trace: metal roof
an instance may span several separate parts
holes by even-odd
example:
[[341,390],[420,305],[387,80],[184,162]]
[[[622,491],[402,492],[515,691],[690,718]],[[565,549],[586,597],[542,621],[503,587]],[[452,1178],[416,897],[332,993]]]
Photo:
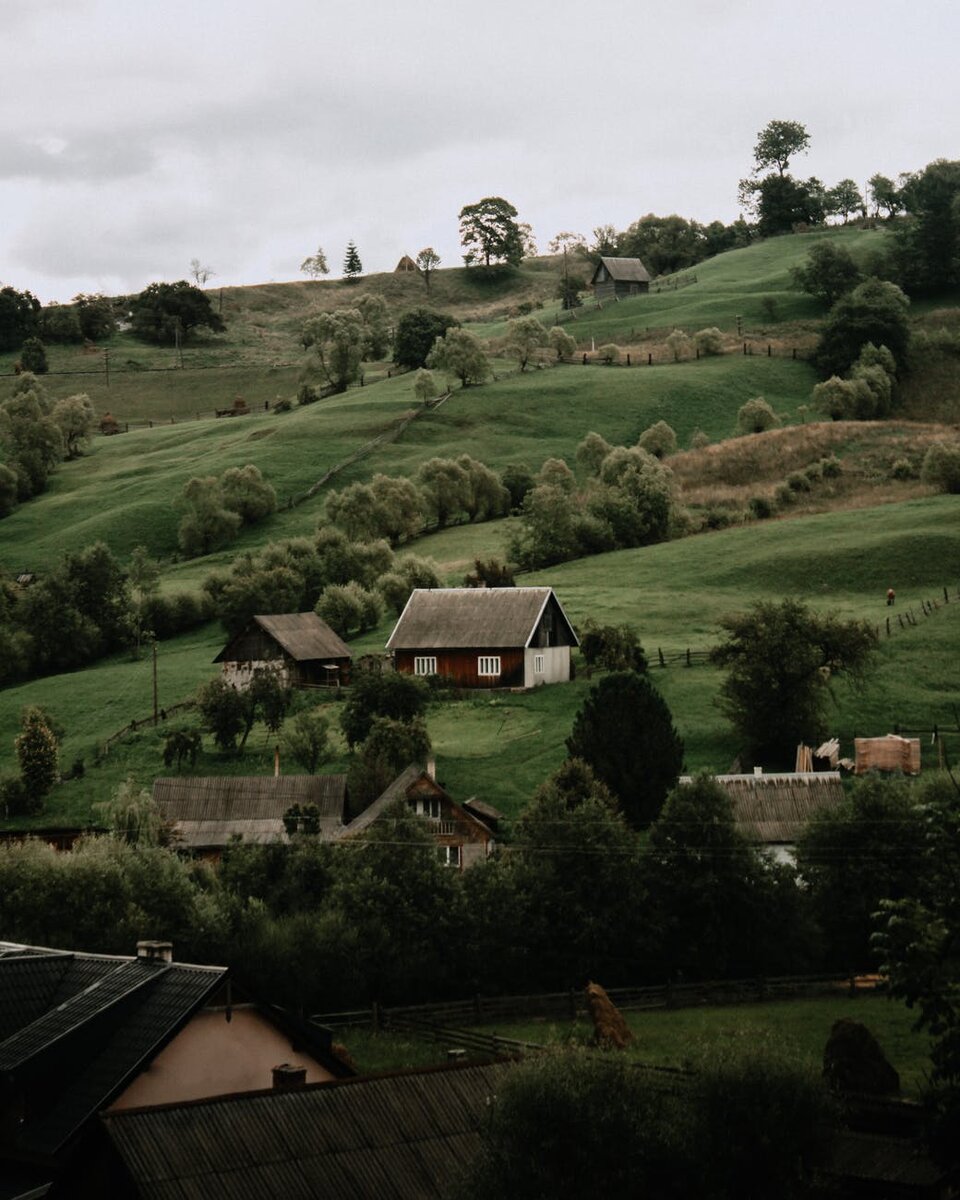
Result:
[[[641,260],[635,258],[605,257],[601,256],[600,263],[606,268],[612,280],[620,282],[649,282],[651,277]],[[594,276],[592,282],[596,280],[596,270]]]
[[[839,772],[825,772],[764,774],[760,775],[719,775],[714,778],[730,796],[736,821],[741,833],[751,841],[763,844],[792,844],[797,841],[810,819],[822,810],[835,807],[843,800],[844,794]],[[680,777],[679,784],[690,784],[691,776]]]
[[249,1200],[274,1196],[366,1200],[374,1196],[416,1200],[448,1196],[480,1144],[479,1128],[509,1064],[500,1063],[377,1077],[168,1106],[103,1114],[103,1124],[140,1195],[155,1200],[183,1200],[184,1196],[215,1195],[221,1200]]
[[528,646],[549,601],[553,600],[562,620],[566,623],[573,645],[579,644],[571,624],[551,587],[520,587],[516,588],[478,588],[414,589],[386,645],[387,650],[515,648]]
[[159,778],[154,781],[153,798],[164,820],[173,824],[175,834],[181,844],[192,848],[226,846],[235,835],[254,843],[289,840],[281,818],[292,805],[315,805],[320,812],[320,832],[330,835],[342,825],[346,798],[347,775],[173,777]]
[[231,649],[237,641],[245,636],[253,624],[257,625],[282,647],[289,657],[299,662],[335,660],[352,657],[352,652],[346,644],[315,612],[293,614],[255,615],[243,630],[232,638],[227,645],[213,661],[234,661],[230,655]]

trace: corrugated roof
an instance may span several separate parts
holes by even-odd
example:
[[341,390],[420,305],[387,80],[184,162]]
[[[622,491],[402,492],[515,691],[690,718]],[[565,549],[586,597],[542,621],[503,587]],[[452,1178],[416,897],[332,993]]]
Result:
[[607,270],[612,280],[620,282],[649,282],[651,277],[641,260],[635,258],[605,257],[601,256],[600,261]]
[[314,805],[319,809],[321,833],[331,834],[342,825],[345,804],[347,775],[259,776],[169,777],[156,779],[153,786],[153,798],[164,820],[173,824],[175,835],[183,845],[195,848],[225,846],[236,835],[257,843],[288,839],[282,820],[283,814],[293,805]]
[[229,652],[234,643],[245,634],[252,624],[257,624],[278,643],[291,658],[298,662],[313,661],[333,661],[344,658],[352,659],[352,652],[346,644],[315,612],[293,614],[256,615],[240,634],[236,635],[213,661],[231,661]]
[[414,589],[387,643],[387,650],[502,648],[527,646],[549,600],[553,597],[576,645],[575,632],[550,587],[523,587],[519,588],[476,588]]
[[[792,844],[797,841],[808,821],[823,809],[835,807],[843,800],[844,794],[839,772],[814,772],[753,775],[719,775],[714,777],[731,798],[736,822],[742,834],[750,840],[763,844]],[[679,779],[680,784],[688,784],[693,780],[689,776]]]
[[104,1114],[103,1124],[141,1195],[152,1200],[179,1200],[188,1195],[215,1195],[222,1200],[245,1200],[277,1196],[361,1200],[388,1196],[414,1200],[448,1196],[480,1144],[479,1128],[503,1076],[510,1066],[501,1063],[317,1085],[294,1091],[228,1097],[182,1105]]

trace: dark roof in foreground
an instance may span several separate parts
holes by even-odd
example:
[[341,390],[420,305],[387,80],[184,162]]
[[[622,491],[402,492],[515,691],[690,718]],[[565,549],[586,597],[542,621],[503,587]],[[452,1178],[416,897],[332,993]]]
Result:
[[[43,1084],[43,1100],[20,1128],[13,1144],[22,1152],[53,1157],[95,1113],[109,1103],[223,982],[227,968],[168,963],[155,959],[83,954],[3,943],[0,958],[0,1006],[4,1015],[4,1036],[0,1044],[0,1079],[8,1086]],[[56,1087],[49,1086],[50,1064],[55,1064]]]
[[569,629],[574,644],[578,644],[571,626],[551,587],[519,587],[515,588],[460,588],[414,589],[387,643],[388,650],[496,648],[526,647],[534,634],[541,615],[552,597]]
[[228,653],[235,641],[247,631],[252,623],[257,624],[278,643],[291,658],[298,662],[352,658],[352,652],[346,644],[315,612],[293,614],[256,615],[240,634],[236,635],[213,661],[231,661]]
[[607,270],[613,280],[625,282],[649,282],[651,278],[647,269],[639,258],[608,257],[601,256],[600,261]]
[[[714,777],[730,797],[736,821],[741,833],[750,840],[763,844],[792,844],[797,841],[808,821],[822,810],[835,807],[843,800],[844,794],[839,772],[822,772],[745,775],[719,775]],[[678,781],[684,785],[692,781],[688,775]]]
[[274,1091],[106,1114],[102,1122],[140,1196],[154,1200],[182,1200],[188,1196],[215,1196],[220,1200],[252,1200],[276,1196],[338,1200],[371,1200],[374,1196],[417,1200],[449,1196],[464,1168],[480,1147],[479,1127],[508,1065],[500,1063],[392,1075],[316,1085],[292,1091]]

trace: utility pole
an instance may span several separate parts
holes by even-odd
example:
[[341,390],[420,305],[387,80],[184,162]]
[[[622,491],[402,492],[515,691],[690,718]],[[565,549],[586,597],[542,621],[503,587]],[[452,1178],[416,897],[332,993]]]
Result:
[[155,639],[152,644],[152,674],[153,696],[153,726],[157,726],[159,718],[158,693],[157,656],[157,644]]
[[105,349],[104,352],[105,374],[106,379],[105,379],[107,390],[110,386],[109,357],[109,349]]

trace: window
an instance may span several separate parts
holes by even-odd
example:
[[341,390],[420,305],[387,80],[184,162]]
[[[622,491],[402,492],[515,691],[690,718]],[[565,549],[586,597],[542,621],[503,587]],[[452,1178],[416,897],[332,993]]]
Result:
[[439,798],[435,797],[429,797],[425,798],[411,798],[408,803],[411,809],[416,815],[430,818],[435,820],[439,820],[441,816],[441,807]]
[[501,673],[501,661],[500,656],[480,656],[478,659],[478,675],[483,676],[499,676]]
[[540,654],[536,654],[534,657],[534,673],[540,675],[544,674],[544,655]]
[[425,657],[415,657],[414,662],[414,674],[420,676],[436,675],[437,671],[437,660],[435,656],[427,656]]
[[460,846],[456,845],[437,846],[437,856],[443,866],[459,867],[461,862],[460,853]]

